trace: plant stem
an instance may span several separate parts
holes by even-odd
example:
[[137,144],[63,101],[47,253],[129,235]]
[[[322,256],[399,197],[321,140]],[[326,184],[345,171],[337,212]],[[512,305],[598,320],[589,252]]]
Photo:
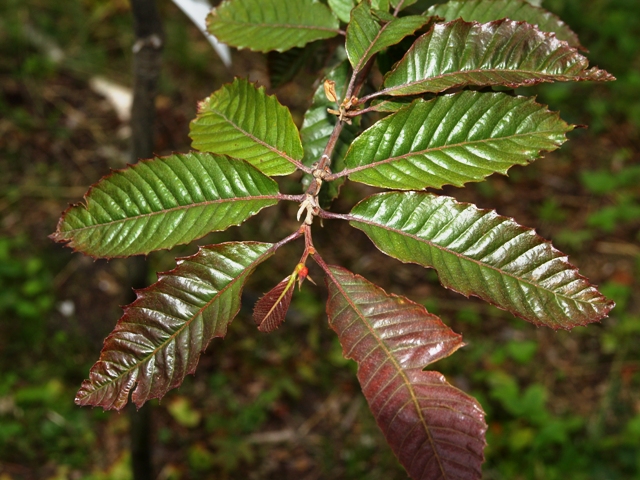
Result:
[[331,277],[333,277],[333,276],[330,271],[328,266],[321,256],[316,252],[312,255],[313,260],[325,271],[325,273]]
[[304,200],[305,196],[304,194],[294,195],[285,194],[279,193],[278,195],[278,199],[281,200],[291,201],[296,202],[300,202]]
[[270,248],[274,250],[274,251],[286,244],[300,237],[304,234],[305,234],[305,230],[304,229],[305,225],[304,225],[295,232],[276,243]]
[[[344,121],[338,120],[334,127],[326,146],[324,150],[319,163],[316,169],[322,171],[327,169],[331,164],[331,157],[335,148],[338,139],[344,126]],[[355,71],[352,74],[345,98],[346,99],[358,94],[364,83],[364,80],[368,75],[372,67],[375,56],[373,56],[361,71],[360,81],[356,83],[356,79],[359,77],[359,72]],[[325,177],[328,180],[332,179],[332,175],[330,172],[329,175]],[[306,193],[309,193],[310,186]]]
[[401,0],[396,7],[393,14],[394,17],[397,17],[403,5],[405,0]]
[[345,214],[340,214],[331,212],[324,210],[321,209],[318,214],[319,217],[323,219],[338,219],[342,220],[349,221],[356,219],[356,218],[351,215]]

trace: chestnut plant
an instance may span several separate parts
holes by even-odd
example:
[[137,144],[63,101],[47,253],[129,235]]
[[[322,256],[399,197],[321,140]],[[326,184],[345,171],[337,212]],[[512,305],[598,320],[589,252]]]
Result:
[[[325,262],[313,242],[312,227],[324,221],[345,221],[364,232],[380,251],[403,262],[435,269],[443,286],[467,296],[474,295],[535,325],[567,329],[603,319],[614,306],[561,253],[532,230],[494,212],[429,191],[449,184],[460,187],[532,161],[560,147],[573,127],[533,98],[515,95],[512,89],[548,82],[615,80],[608,72],[589,66],[576,35],[561,20],[530,0],[453,0],[421,12],[412,0],[227,0],[208,15],[208,30],[227,45],[263,52],[291,50],[294,59],[312,41],[316,56],[328,51],[325,69],[299,131],[289,110],[258,86],[238,78],[201,102],[189,129],[193,151],[141,161],[104,177],[89,190],[83,202],[66,209],[52,238],[92,257],[109,258],[139,255],[188,243],[210,233],[238,225],[262,209],[283,201],[298,202],[299,228],[277,243],[237,242],[201,246],[197,254],[178,260],[176,269],[160,274],[157,283],[140,291],[105,342],[101,355],[77,394],[76,403],[120,410],[130,398],[138,407],[180,385],[186,375],[195,371],[199,356],[214,337],[223,337],[239,310],[243,286],[256,267],[273,256],[282,245],[301,239],[306,247],[292,273],[257,302],[253,315],[259,331],[271,332],[283,323],[295,288],[308,278],[307,262],[312,258],[326,275],[328,321],[343,346],[344,356],[358,363],[358,378],[371,410],[394,453],[413,479],[480,479],[486,428],[483,410],[476,400],[450,385],[441,374],[424,368],[463,346],[462,338],[424,307],[404,297],[392,295],[355,273]],[[328,210],[346,179],[391,191],[365,197],[346,214]],[[272,177],[291,174],[302,170],[302,194],[282,194]]]

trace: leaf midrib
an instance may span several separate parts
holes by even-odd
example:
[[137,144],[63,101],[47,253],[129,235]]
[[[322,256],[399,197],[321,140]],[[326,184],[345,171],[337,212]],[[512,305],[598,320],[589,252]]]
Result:
[[[455,76],[463,74],[492,73],[516,73],[537,76],[531,80],[538,80],[537,84],[544,82],[547,78],[555,79],[571,79],[577,81],[582,78],[582,75],[574,75],[547,73],[535,70],[514,69],[500,68],[477,68],[468,70],[459,70],[452,72],[424,78],[399,85],[394,85],[376,92],[375,96],[378,96],[387,94],[392,95],[391,92],[423,83]],[[451,88],[465,84],[463,83],[449,86],[446,88]],[[426,93],[439,93],[437,92],[431,92],[427,90]],[[585,73],[584,68],[579,74]],[[499,83],[504,85],[504,80]],[[370,95],[371,99],[375,95]],[[545,79],[539,78],[544,76]]]
[[[299,161],[289,156],[286,152],[279,150],[274,146],[269,144],[245,130],[232,120],[224,113],[218,110],[211,105],[209,105],[210,114],[217,115],[221,117],[232,127],[246,136],[253,141],[261,145],[295,166],[304,170],[306,168]],[[276,116],[279,114],[276,110]]]
[[[220,204],[232,202],[244,202],[258,200],[280,200],[280,194],[273,195],[265,195],[246,197],[237,197],[222,199],[211,200],[174,207],[154,212],[147,213],[115,220],[108,222],[95,224],[68,230],[60,231],[61,235],[65,236],[76,233],[97,228],[106,228],[120,223],[137,220],[158,215],[163,215],[182,210],[216,204]],[[90,209],[85,207],[87,211]]]
[[338,176],[346,175],[350,175],[359,171],[390,163],[407,159],[410,157],[418,155],[425,155],[432,152],[441,151],[452,148],[463,147],[495,141],[499,141],[530,136],[536,136],[540,135],[558,133],[558,130],[538,130],[538,131],[507,136],[499,137],[494,137],[485,139],[461,142],[460,143],[444,145],[439,147],[427,148],[422,150],[409,152],[408,153],[396,156],[351,168],[339,172]]
[[[586,304],[593,307],[593,304],[587,301],[576,299],[537,284],[529,280],[526,280],[519,276],[499,269],[491,265],[472,258],[461,253],[456,252],[448,248],[417,236],[400,230],[352,215],[348,215],[351,222],[359,222],[369,225],[413,239],[420,243],[426,244],[427,246],[466,260],[479,266],[493,270],[501,274],[512,278],[520,282],[531,286],[537,289],[548,292],[555,296],[568,300],[572,302]],[[414,261],[409,261],[412,263],[420,264]],[[554,257],[553,259],[561,257]]]
[[224,20],[224,24],[229,25],[233,25],[250,26],[266,28],[282,28],[289,29],[312,30],[316,30],[327,31],[339,34],[340,30],[335,28],[318,26],[294,24],[270,23],[243,22]]
[[[360,71],[362,67],[364,59],[366,58],[368,54],[371,50],[382,34],[386,29],[393,21],[392,21],[383,25],[378,31],[363,53],[354,69],[354,74]],[[373,23],[377,23],[372,18]],[[364,29],[362,29],[362,30],[364,34]]]
[[429,427],[422,413],[420,405],[410,381],[402,368],[385,343],[379,337],[366,319],[365,315],[353,301],[342,286],[337,280],[329,268],[326,271],[342,295],[364,324],[367,329],[382,349],[393,364],[410,394],[411,400],[419,416],[422,425],[432,447],[435,455],[437,459],[440,470],[445,479],[447,476],[441,461],[439,453]]
[[[230,287],[235,285],[240,279],[249,274],[251,269],[256,267],[265,257],[275,250],[271,246],[254,261],[242,270],[242,272],[216,293],[214,297],[207,302],[186,320],[183,326],[178,329],[148,355],[115,377],[111,378],[106,382],[101,384],[80,398],[85,398],[109,386],[121,378],[150,360],[156,353],[175,339],[184,329],[189,327],[194,320],[199,316],[210,306],[224,294]],[[138,379],[136,379],[136,385],[131,387],[132,391],[137,389]],[[127,309],[133,308],[135,304],[131,304]],[[211,339],[216,338],[215,334]],[[136,324],[130,321],[130,324]]]

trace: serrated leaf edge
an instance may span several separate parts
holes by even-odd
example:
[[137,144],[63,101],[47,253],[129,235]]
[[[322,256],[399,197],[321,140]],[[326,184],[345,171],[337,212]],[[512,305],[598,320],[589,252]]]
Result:
[[[411,238],[430,247],[467,260],[499,272],[504,275],[511,277],[521,282],[546,291],[573,302],[577,301],[544,287],[536,285],[515,275],[503,272],[497,268],[453,251],[446,247],[441,246],[433,242],[408,233],[367,220],[352,214],[340,216],[343,219],[348,220],[354,228],[358,228],[353,222],[363,223]],[[496,303],[471,293],[467,295],[450,286],[442,285],[447,289],[463,295],[467,298],[472,296],[480,299],[502,310],[507,311],[517,317],[532,323],[537,326],[546,326],[556,330],[562,329],[570,330],[576,326],[582,326],[599,321],[608,317],[608,313],[615,307],[615,302],[610,300],[602,306],[604,312],[601,318],[569,327],[565,327],[561,325],[551,325],[534,322],[519,315]],[[512,219],[508,217],[503,217],[524,231],[527,231],[537,239],[541,239],[541,243],[546,245],[561,256],[553,258],[560,261],[569,269],[572,270],[579,280],[583,280],[594,288],[599,287],[590,282],[588,278],[579,273],[578,268],[568,261],[568,256],[554,247],[552,243],[542,237],[533,229],[518,224]],[[472,207],[486,213],[492,213],[500,216],[495,209],[480,209],[474,204],[467,202],[459,202],[451,197],[447,197],[452,199],[459,205],[466,207]],[[386,252],[370,239],[376,248],[383,254],[394,258],[402,263],[419,265],[425,268],[436,269],[430,266],[425,266],[416,262],[401,260]],[[352,210],[371,198],[386,194],[382,193],[372,195],[360,201]],[[414,192],[420,194],[427,194],[422,192]],[[578,303],[590,303],[582,301]],[[603,295],[603,300],[607,300]]]
[[[99,359],[91,369],[88,380],[84,380],[74,400],[76,404],[81,406],[92,405],[95,403],[83,402],[83,399],[107,387],[147,362],[160,350],[186,328],[207,308],[221,296],[229,287],[233,285],[249,271],[248,275],[261,263],[271,256],[280,245],[272,244],[269,248],[244,269],[242,273],[217,292],[215,296],[202,307],[198,311],[159,346],[143,359],[126,369],[122,373],[99,386],[84,395],[80,393],[86,386],[92,385],[91,376],[101,362]],[[198,256],[202,250],[212,247],[216,247],[241,243],[249,245],[270,245],[262,242],[227,242],[214,245],[198,246],[198,253],[185,257],[176,258],[177,266],[172,270],[158,273],[158,283],[165,277],[173,274],[183,262],[188,261]],[[146,292],[155,288],[155,284],[141,289],[134,289],[137,298],[131,304],[124,306],[121,318],[127,316],[128,311],[137,307],[138,302],[142,301]],[[224,337],[229,324],[226,328],[222,335],[214,335],[198,354],[198,358],[191,369],[185,375],[193,374],[197,367],[199,356],[208,346],[211,340]],[[137,376],[128,383],[128,395],[133,392],[138,381]],[[103,341],[104,345],[119,332],[114,331]],[[238,308],[230,317],[229,323],[236,317],[241,307],[240,303]],[[115,407],[116,410],[121,410],[127,404],[126,400],[121,407]],[[155,398],[161,398],[161,396],[154,397],[150,395],[145,401]],[[106,410],[114,408],[113,404],[103,408]],[[142,406],[136,404],[138,408]]]
[[[102,177],[90,186],[80,202],[71,204],[64,210],[57,224],[55,232],[49,235],[48,238],[90,258],[97,259],[127,258],[134,255],[111,255],[105,256],[95,255],[76,248],[73,238],[65,238],[62,231],[60,230],[65,221],[67,214],[74,209],[83,208],[88,211],[88,199],[97,185],[105,181],[118,174],[122,174],[129,169],[141,163],[148,163],[153,162],[158,159],[169,158],[175,155],[183,155],[191,153],[202,154],[213,153],[211,152],[190,151],[185,153],[175,153],[168,155],[155,157],[151,159],[142,159],[135,164],[127,163],[126,166],[120,169],[110,169],[110,173]],[[120,219],[113,221],[65,231],[64,232],[75,232],[112,225],[121,222],[128,221],[179,210],[215,204],[233,202],[240,202],[252,200],[267,200],[272,199],[278,201],[284,198],[281,193],[272,196],[266,195],[214,200],[175,207],[157,212],[153,212]],[[214,155],[223,156],[231,160],[243,162],[264,174],[253,165],[242,159],[233,158],[223,154],[219,154],[215,153]],[[169,250],[175,247],[169,247],[152,250],[156,251]],[[229,226],[237,226],[244,222],[240,222]],[[142,254],[146,257],[149,253]],[[203,237],[197,237],[194,241]],[[267,176],[271,181],[276,182]],[[267,206],[260,209],[269,208]]]

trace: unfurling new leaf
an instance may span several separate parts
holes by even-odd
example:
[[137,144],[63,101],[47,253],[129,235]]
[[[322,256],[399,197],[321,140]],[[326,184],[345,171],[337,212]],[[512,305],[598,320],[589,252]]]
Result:
[[253,318],[257,326],[259,331],[268,333],[278,328],[284,321],[292,299],[296,277],[292,275],[287,277],[262,297],[258,301],[254,307]]
[[330,325],[338,335],[345,356],[358,362],[358,378],[371,410],[392,449],[414,480],[430,480],[434,479],[467,480],[480,479],[486,426],[482,409],[474,399],[448,384],[441,374],[431,371],[423,371],[424,367],[451,354],[463,345],[461,338],[423,307],[403,297],[387,294],[380,288],[341,267],[329,266],[326,273],[329,292],[327,307]]
[[125,308],[125,313],[105,342],[99,361],[92,367],[89,379],[84,381],[76,397],[76,404],[100,406],[106,409],[123,409],[132,390],[132,401],[139,407],[149,399],[162,397],[167,391],[180,385],[186,375],[194,372],[200,355],[214,337],[224,337],[228,326],[240,309],[240,299],[244,283],[255,267],[275,253],[272,244],[252,242],[234,242],[201,248],[197,254],[178,260],[178,265],[174,270],[160,275],[157,283],[145,289],[137,291],[137,300]]

